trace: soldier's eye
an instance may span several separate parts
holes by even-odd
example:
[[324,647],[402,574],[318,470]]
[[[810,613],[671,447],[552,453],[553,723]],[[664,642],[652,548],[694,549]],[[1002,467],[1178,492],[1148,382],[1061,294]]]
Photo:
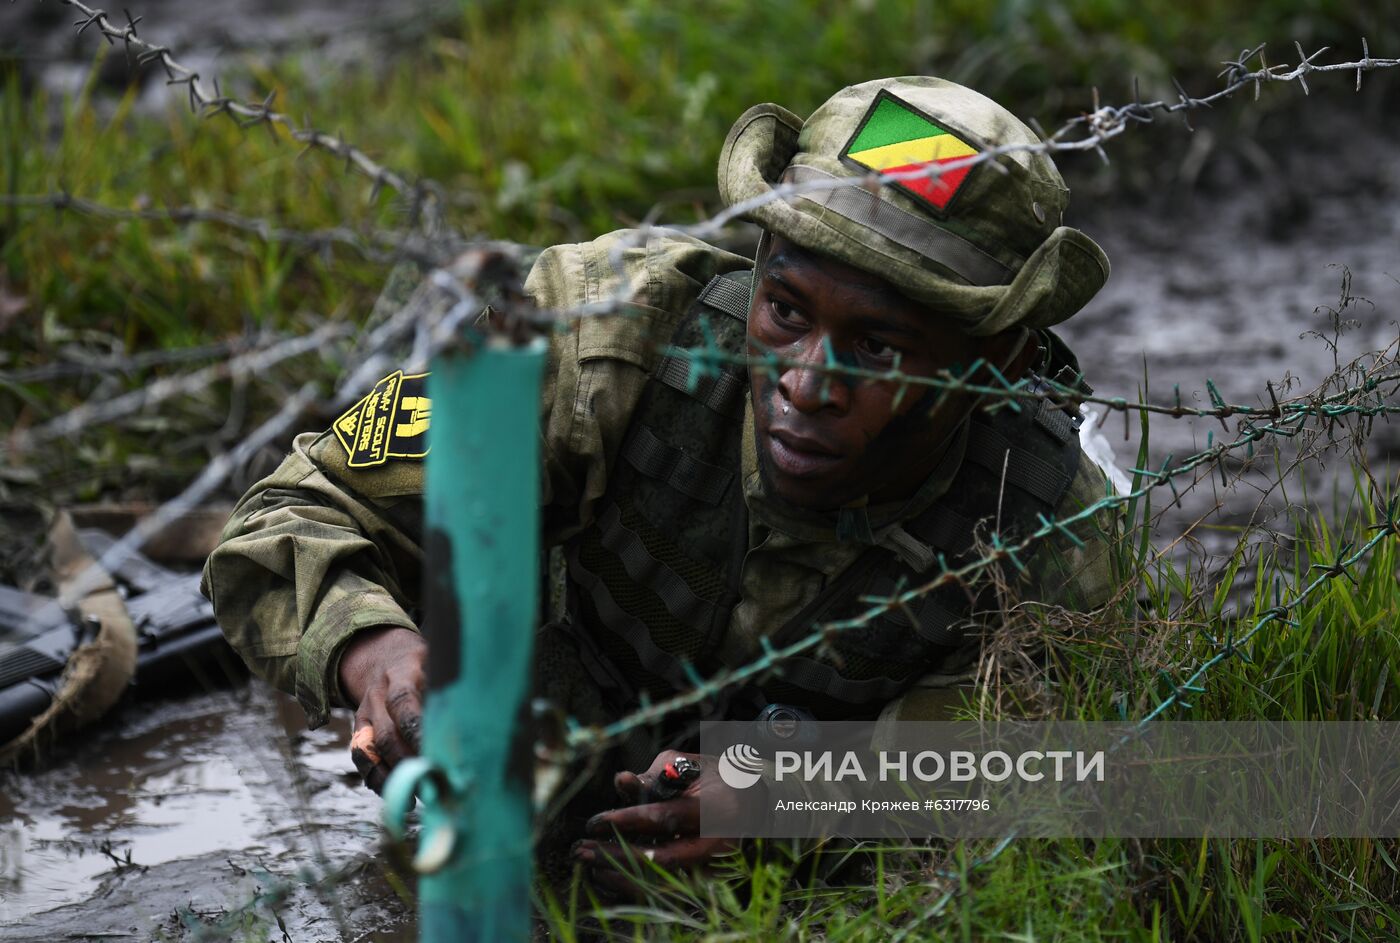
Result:
[[860,341],[860,349],[869,359],[884,362],[892,362],[897,352],[894,347],[876,338],[868,337]]
[[769,298],[769,306],[774,320],[786,326],[795,328],[805,326],[806,322],[802,315],[791,306],[783,302]]

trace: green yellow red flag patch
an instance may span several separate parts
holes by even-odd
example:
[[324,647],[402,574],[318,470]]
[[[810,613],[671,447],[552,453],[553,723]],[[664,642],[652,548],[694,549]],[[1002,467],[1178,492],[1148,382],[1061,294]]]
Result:
[[[883,173],[911,172],[934,165],[943,165],[975,155],[979,149],[902,100],[883,90],[871,105],[841,156],[859,167]],[[971,165],[944,171],[941,175],[895,181],[893,185],[940,211],[945,211],[969,175]]]
[[430,401],[426,394],[426,374],[410,375],[397,371],[378,382],[371,392],[340,416],[333,425],[334,432],[347,453],[349,467],[360,468],[381,465],[391,459],[421,460],[428,454],[427,435],[430,417]]

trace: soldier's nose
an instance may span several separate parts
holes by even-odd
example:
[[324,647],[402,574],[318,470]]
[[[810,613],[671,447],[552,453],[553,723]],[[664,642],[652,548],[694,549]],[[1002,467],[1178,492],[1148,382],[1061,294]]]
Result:
[[793,358],[797,362],[786,367],[780,376],[779,387],[782,401],[779,405],[779,412],[786,412],[788,404],[804,413],[814,413],[828,407],[843,412],[849,405],[849,389],[845,378],[826,369],[828,357],[820,337],[813,337]]

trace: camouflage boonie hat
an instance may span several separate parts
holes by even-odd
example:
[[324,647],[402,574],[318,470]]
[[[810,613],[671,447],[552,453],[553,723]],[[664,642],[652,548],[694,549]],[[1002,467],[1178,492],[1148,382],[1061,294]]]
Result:
[[965,168],[954,163],[991,146],[1037,143],[1038,137],[1010,113],[984,95],[932,76],[885,78],[848,87],[819,107],[805,122],[778,104],[759,104],[743,114],[730,131],[720,156],[718,179],[722,199],[731,207],[764,196],[780,183],[806,184],[879,172],[902,173],[935,164],[955,166],[940,176],[903,180],[877,188],[854,183],[762,203],[743,214],[767,230],[886,279],[906,295],[957,318],[971,335],[990,335],[1013,327],[1042,328],[1064,321],[1086,304],[1106,281],[1110,266],[1101,248],[1083,233],[1060,224],[1070,194],[1050,157],[1018,150]]

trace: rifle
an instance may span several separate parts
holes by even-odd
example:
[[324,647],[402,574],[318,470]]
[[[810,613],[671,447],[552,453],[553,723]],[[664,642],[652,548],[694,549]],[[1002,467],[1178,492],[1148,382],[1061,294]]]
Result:
[[[214,618],[212,607],[199,591],[199,574],[177,573],[139,554],[132,554],[112,575],[124,593],[125,606],[138,633],[137,669],[131,685],[141,695],[164,686],[166,682],[196,674],[213,661],[227,662],[231,652]],[[76,620],[63,610],[57,599],[0,585],[0,745],[22,733],[32,720],[48,708],[57,692],[63,669],[75,649],[95,637],[97,626]],[[103,531],[83,530],[78,533],[87,552],[98,558],[115,540]]]

